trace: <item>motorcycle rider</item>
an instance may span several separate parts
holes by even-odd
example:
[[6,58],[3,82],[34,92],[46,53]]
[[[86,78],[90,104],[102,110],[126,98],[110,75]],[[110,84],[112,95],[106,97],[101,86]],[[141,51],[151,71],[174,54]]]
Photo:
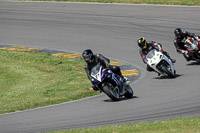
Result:
[[181,30],[180,28],[176,28],[174,31],[175,36],[174,43],[175,46],[178,53],[182,53],[186,60],[189,61],[191,60],[191,57],[188,52],[186,47],[184,47],[185,42],[183,41],[189,37],[191,37],[197,40],[198,41],[200,41],[200,37],[197,35],[193,33],[190,33],[186,31]]
[[139,48],[140,46],[139,52],[141,56],[144,63],[147,64],[147,71],[155,71],[148,65],[146,56],[150,50],[151,51],[152,49],[156,49],[161,52],[165,55],[170,59],[171,59],[172,62],[173,63],[177,62],[175,61],[177,60],[173,59],[172,60],[168,53],[162,49],[162,45],[159,43],[153,41],[147,42],[145,38],[143,37],[142,37],[137,40],[137,41]]
[[[92,77],[90,76],[90,72],[93,67],[99,64],[103,66],[105,68],[111,70],[116,74],[117,74],[122,77],[124,82],[128,81],[127,80],[127,78],[123,76],[122,75],[121,71],[119,66],[111,66],[110,64],[110,60],[102,55],[100,54],[96,54],[94,55],[91,49],[87,49],[83,51],[82,56],[85,61],[86,62],[85,67],[84,67],[88,77],[90,80],[91,82]],[[97,85],[92,84],[94,85],[92,85],[93,90],[97,91],[98,90],[99,90]]]

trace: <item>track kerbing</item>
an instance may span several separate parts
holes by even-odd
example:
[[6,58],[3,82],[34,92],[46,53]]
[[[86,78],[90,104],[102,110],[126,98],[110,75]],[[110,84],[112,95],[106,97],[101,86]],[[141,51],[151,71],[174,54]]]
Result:
[[[35,48],[25,47],[18,46],[6,45],[0,45],[0,49],[12,50],[21,51],[31,51],[46,52],[50,53],[55,56],[62,56],[67,58],[78,59],[82,59],[82,55],[81,53],[71,52],[61,51],[46,49]],[[121,61],[110,59],[110,64],[113,65],[119,66],[121,69],[122,75],[127,77],[129,82],[133,82],[135,80],[140,76],[140,72],[139,69],[132,65]]]

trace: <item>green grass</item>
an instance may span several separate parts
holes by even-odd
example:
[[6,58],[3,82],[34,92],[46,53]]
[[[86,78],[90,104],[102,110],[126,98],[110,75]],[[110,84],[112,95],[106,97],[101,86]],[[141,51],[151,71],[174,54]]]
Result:
[[99,127],[95,128],[80,129],[68,130],[63,131],[59,131],[49,132],[52,133],[200,133],[200,117],[195,117],[193,118],[189,118],[173,119],[165,121],[154,122],[140,123],[132,124],[128,124],[112,126]]
[[[5,113],[34,108],[79,99],[97,94],[99,92],[89,91],[90,84],[86,76],[85,72],[83,68],[84,64],[84,60],[79,60],[69,59],[62,57],[57,57],[47,53],[19,51],[0,50],[0,113]],[[55,131],[51,133],[55,133],[120,133],[200,133],[200,117],[195,117],[193,118],[188,118],[171,120],[155,122],[128,124],[102,127],[82,129],[78,129],[62,131]]]
[[[155,4],[170,5],[182,5],[195,6],[199,6],[200,4],[200,0],[43,0],[46,1],[65,1],[80,2],[94,2],[109,3],[122,3],[137,4]],[[37,1],[41,1],[39,0],[34,0]]]
[[0,113],[6,113],[11,112],[44,106],[54,104],[60,103],[83,98],[97,94],[97,92],[91,91],[89,89],[91,85],[88,80],[85,73],[84,68],[84,61],[82,60],[66,59],[68,58],[54,56],[48,53],[32,52],[22,52],[16,51],[0,50]]

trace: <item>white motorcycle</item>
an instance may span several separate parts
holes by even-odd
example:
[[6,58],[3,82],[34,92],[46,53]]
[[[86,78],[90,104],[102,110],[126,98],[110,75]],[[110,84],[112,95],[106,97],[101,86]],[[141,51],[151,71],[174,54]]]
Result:
[[173,64],[171,60],[165,55],[161,52],[155,49],[154,49],[150,51],[149,51],[147,55],[147,59],[149,66],[153,69],[160,75],[160,74],[163,75],[167,75],[171,78],[175,78],[175,73],[177,72],[175,72]]

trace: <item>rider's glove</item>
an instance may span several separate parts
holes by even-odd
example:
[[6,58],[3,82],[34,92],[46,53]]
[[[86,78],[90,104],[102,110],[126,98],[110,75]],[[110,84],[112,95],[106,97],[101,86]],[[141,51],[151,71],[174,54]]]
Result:
[[188,51],[186,50],[182,50],[181,53],[184,54],[188,54]]
[[181,49],[177,49],[178,54],[179,53],[182,53],[182,50]]
[[112,69],[112,66],[111,65],[107,65],[106,69],[108,70]]
[[198,36],[194,38],[197,39],[195,40],[200,41],[200,38]]

